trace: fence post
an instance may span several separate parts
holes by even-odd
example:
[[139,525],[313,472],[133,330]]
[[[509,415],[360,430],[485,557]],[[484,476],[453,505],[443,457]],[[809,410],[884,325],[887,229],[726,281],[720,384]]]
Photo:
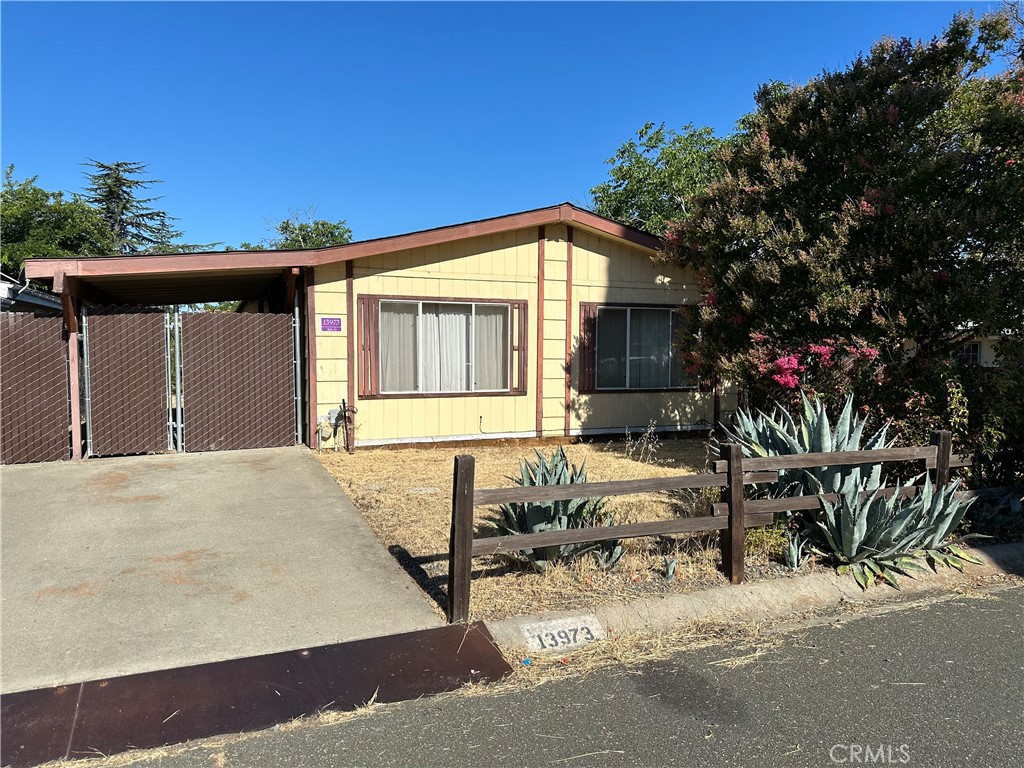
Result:
[[740,446],[732,444],[723,444],[721,448],[721,458],[727,462],[727,485],[722,491],[722,501],[728,505],[728,528],[721,532],[721,550],[724,570],[731,583],[736,584],[742,583],[744,575],[745,534],[744,496],[742,454]]
[[475,469],[475,458],[470,455],[461,455],[454,458],[452,505],[452,516],[449,549],[449,565],[447,599],[449,623],[468,622],[472,567],[473,519],[473,504]]
[[948,430],[937,430],[932,432],[931,439],[931,444],[937,446],[936,466],[933,472],[933,483],[937,486],[946,486],[950,481],[951,443],[951,432]]

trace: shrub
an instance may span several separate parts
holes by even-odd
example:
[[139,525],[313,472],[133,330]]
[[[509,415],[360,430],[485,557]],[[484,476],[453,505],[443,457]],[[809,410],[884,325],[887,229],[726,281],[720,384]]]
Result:
[[[603,513],[604,497],[504,504],[500,506],[500,521],[486,521],[500,535],[516,535],[614,524],[614,517]],[[575,561],[587,554],[593,554],[601,567],[608,569],[614,566],[622,556],[623,550],[617,539],[608,541],[552,546],[503,555],[517,560],[525,557],[538,571],[544,571],[550,563]],[[523,460],[520,464],[518,477],[510,477],[516,484],[524,487],[587,483],[585,463],[578,468],[569,462],[563,448],[558,447],[547,460],[540,452],[535,450],[537,461]]]

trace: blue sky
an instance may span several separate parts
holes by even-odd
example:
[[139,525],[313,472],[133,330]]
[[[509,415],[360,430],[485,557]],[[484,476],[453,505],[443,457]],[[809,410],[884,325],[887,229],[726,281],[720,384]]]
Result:
[[757,84],[774,79],[801,83],[826,68],[841,68],[883,35],[929,38],[940,33],[958,9],[995,9],[999,3],[266,3],[3,3],[0,160],[49,189],[81,190],[84,159],[143,161],[165,183],[154,189],[190,242],[259,240],[292,210],[315,206],[317,218],[346,219],[359,240],[572,201],[585,204],[590,187],[606,178],[605,160],[647,120],[678,127],[690,121],[725,134],[752,105]]

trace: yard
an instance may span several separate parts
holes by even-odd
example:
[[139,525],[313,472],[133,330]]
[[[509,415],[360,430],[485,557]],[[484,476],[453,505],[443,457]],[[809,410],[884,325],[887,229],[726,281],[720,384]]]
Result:
[[[357,450],[353,455],[326,450],[318,456],[372,526],[377,536],[437,602],[439,612],[444,604],[451,509],[451,484],[453,456],[468,452],[476,458],[476,488],[510,486],[521,459],[534,456],[534,447],[547,455],[556,447],[552,442],[517,442],[467,448],[444,446]],[[717,532],[625,540],[625,555],[613,569],[602,572],[590,558],[538,574],[530,566],[496,558],[476,559],[470,611],[473,620],[592,606],[603,602],[702,589],[727,582],[721,572]],[[579,464],[585,461],[589,481],[636,479],[703,472],[707,461],[707,442],[699,439],[658,439],[650,434],[637,440],[572,444],[564,447],[571,462]],[[682,515],[706,515],[712,496],[689,493],[656,493],[610,498],[606,507],[620,523],[655,521]],[[786,572],[780,561],[784,537],[777,527],[748,530],[747,580],[780,576]],[[484,521],[496,517],[497,509],[477,508],[477,536],[491,535]]]

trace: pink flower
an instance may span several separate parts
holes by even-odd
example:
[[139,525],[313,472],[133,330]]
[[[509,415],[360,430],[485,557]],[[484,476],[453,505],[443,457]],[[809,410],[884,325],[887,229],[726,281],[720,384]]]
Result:
[[715,306],[717,302],[717,298],[716,294],[712,291],[707,291],[704,296],[702,303],[706,306]]
[[1012,166],[1016,164],[1017,163],[1016,159],[1011,158],[1005,161],[1006,166]]
[[874,207],[871,203],[866,200],[860,200],[860,207],[861,213],[867,216],[873,216],[876,212]]
[[778,385],[786,389],[796,389],[799,385],[799,379],[792,373],[786,373],[784,374],[775,374],[771,377]]
[[738,326],[745,324],[745,317],[741,314],[735,314],[731,319],[731,324]]
[[798,355],[789,354],[778,358],[773,365],[781,372],[790,371],[797,369],[800,363]]
[[764,342],[767,338],[767,335],[758,331],[750,333],[750,337],[753,342],[758,343]]

